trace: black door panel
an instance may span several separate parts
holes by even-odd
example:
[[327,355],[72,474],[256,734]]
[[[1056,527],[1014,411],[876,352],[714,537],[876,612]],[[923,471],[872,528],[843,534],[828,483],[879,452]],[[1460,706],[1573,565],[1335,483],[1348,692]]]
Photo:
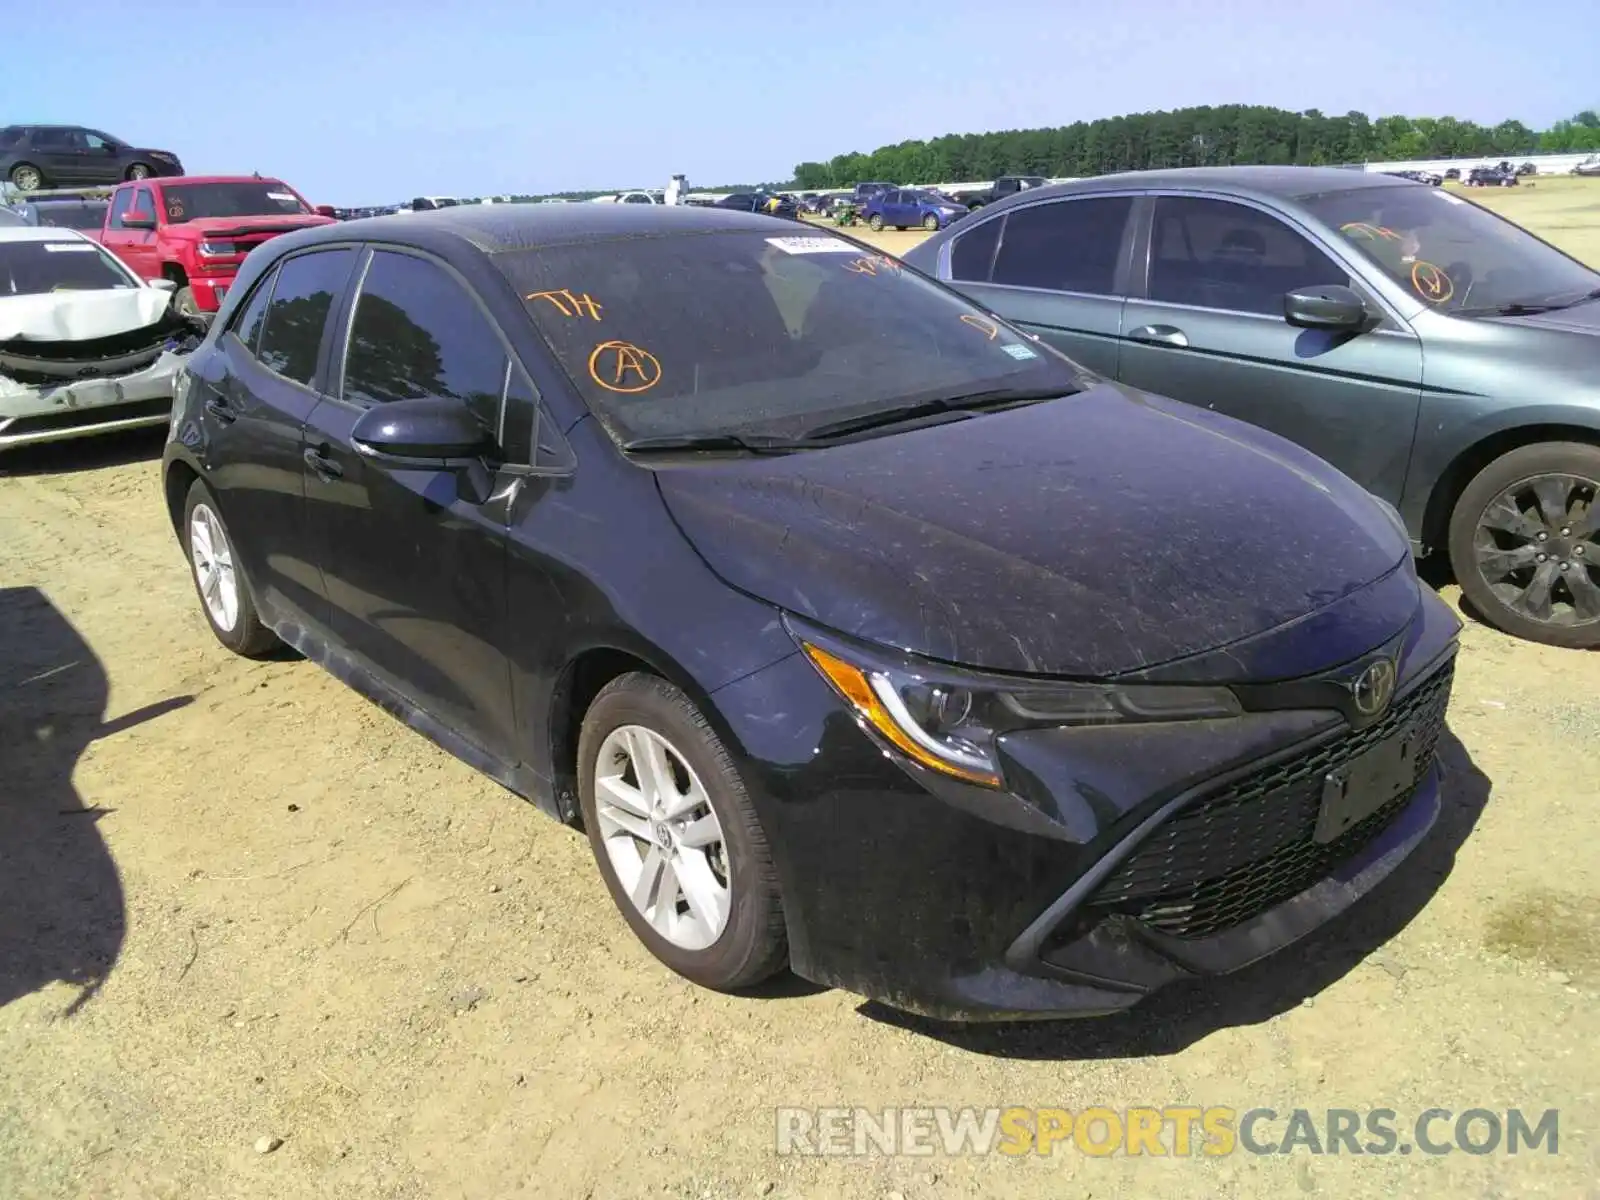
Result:
[[373,405],[429,396],[460,398],[478,413],[486,428],[498,432],[508,353],[490,322],[456,277],[423,257],[378,250],[366,268],[350,314],[348,347],[338,393],[312,412],[300,466],[305,479],[308,524],[314,529],[330,630],[336,642],[389,687],[484,751],[510,764],[521,760],[506,653],[506,528],[514,481],[487,466],[474,475],[386,467],[356,452],[349,435],[357,419]]

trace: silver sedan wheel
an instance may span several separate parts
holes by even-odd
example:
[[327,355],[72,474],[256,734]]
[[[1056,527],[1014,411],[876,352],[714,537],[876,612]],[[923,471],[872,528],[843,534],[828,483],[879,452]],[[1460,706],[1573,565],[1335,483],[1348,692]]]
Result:
[[214,623],[225,632],[232,632],[239,618],[240,602],[237,577],[230,547],[220,521],[207,504],[201,503],[194,507],[190,521],[189,538],[191,562],[203,602]]
[[705,788],[685,759],[663,736],[641,725],[623,725],[612,731],[601,745],[595,764],[594,795],[599,831],[613,870],[632,904],[658,934],[680,949],[697,952],[713,946],[726,927],[731,909],[731,890],[724,834]]

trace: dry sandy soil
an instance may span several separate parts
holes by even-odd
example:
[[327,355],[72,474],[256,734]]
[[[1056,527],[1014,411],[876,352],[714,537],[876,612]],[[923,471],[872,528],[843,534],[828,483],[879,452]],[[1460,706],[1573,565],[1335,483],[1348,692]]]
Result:
[[[159,497],[158,435],[59,446],[6,461],[0,495],[0,949],[27,932],[27,954],[0,963],[0,1193],[9,1198],[594,1197],[1212,1197],[1595,1197],[1600,1171],[1600,852],[1597,847],[1600,656],[1521,645],[1469,621],[1452,714],[1446,819],[1416,858],[1336,926],[1278,958],[1219,983],[1178,990],[1114,1021],[960,1030],[897,1021],[845,994],[792,984],[752,999],[702,993],[653,963],[611,907],[582,839],[453,760],[304,661],[244,662],[218,648],[205,626]],[[1560,1153],[1478,1157],[1084,1158],[797,1159],[774,1154],[775,1105],[1155,1105],[1188,1103],[1276,1109],[1387,1106],[1408,1118],[1429,1107],[1561,1109]],[[1482,199],[1599,262],[1600,190],[1543,184]]]

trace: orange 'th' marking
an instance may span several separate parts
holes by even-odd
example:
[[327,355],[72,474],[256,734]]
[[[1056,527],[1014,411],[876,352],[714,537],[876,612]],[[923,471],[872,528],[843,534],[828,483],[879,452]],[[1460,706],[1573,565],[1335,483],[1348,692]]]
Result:
[[1449,300],[1453,294],[1453,282],[1445,272],[1434,264],[1419,260],[1411,267],[1411,278],[1414,289],[1427,301],[1438,304]]
[[662,372],[659,361],[650,353],[628,342],[615,340],[600,343],[592,351],[588,361],[588,369],[592,379],[601,387],[614,392],[632,394],[647,391],[659,382]]
[[580,296],[576,295],[569,289],[561,289],[537,292],[530,294],[525,298],[529,301],[543,299],[551,302],[564,317],[586,316],[596,321],[601,320],[600,313],[603,307],[586,293]]
[[987,340],[992,341],[997,337],[999,330],[996,324],[984,318],[969,314],[962,314],[959,318],[961,322],[981,331],[987,335]]

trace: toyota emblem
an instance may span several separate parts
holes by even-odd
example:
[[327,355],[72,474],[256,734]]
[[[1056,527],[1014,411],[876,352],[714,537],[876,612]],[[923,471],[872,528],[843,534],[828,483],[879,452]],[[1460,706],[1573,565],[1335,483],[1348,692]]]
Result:
[[1394,694],[1396,679],[1396,670],[1393,662],[1387,659],[1380,659],[1367,666],[1351,685],[1354,706],[1360,715],[1369,719],[1377,716],[1385,710]]

